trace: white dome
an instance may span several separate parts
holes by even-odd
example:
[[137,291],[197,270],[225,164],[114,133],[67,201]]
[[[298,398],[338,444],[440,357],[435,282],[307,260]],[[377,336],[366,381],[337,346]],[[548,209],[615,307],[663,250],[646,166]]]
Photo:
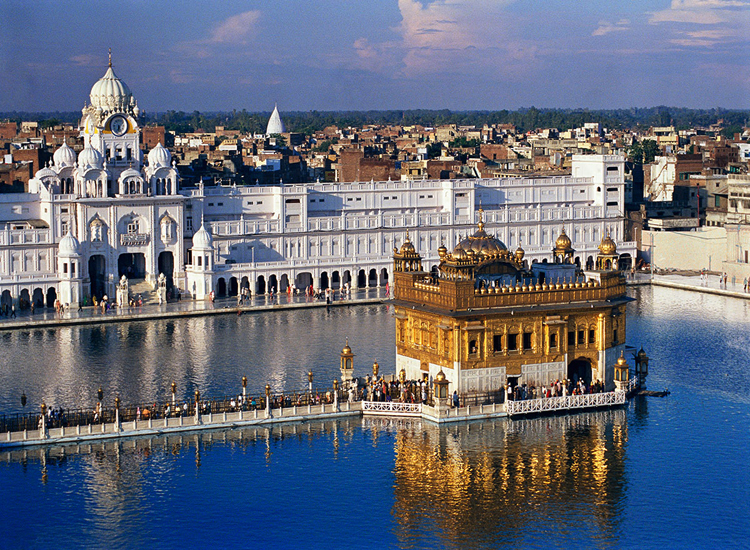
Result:
[[74,166],[76,162],[76,152],[64,142],[62,146],[56,150],[53,156],[54,164],[58,169],[66,167]]
[[80,256],[80,251],[78,238],[74,237],[69,231],[62,239],[59,244],[59,250],[58,255],[61,257],[65,257]]
[[78,156],[78,161],[79,167],[85,169],[90,167],[91,168],[101,169],[103,167],[104,159],[100,153],[89,145],[87,145]]
[[171,163],[171,154],[168,149],[162,146],[160,142],[148,153],[148,158],[149,168],[154,169],[164,167],[170,167]]
[[41,169],[37,171],[34,178],[41,181],[45,178],[56,178],[58,177],[57,173],[52,170],[46,166]]
[[272,113],[267,126],[266,135],[269,135],[285,133],[285,127],[280,115],[276,104]]
[[106,112],[123,112],[127,111],[129,107],[135,103],[130,90],[128,86],[116,76],[112,68],[110,59],[110,64],[105,75],[94,84],[90,93],[90,101],[92,106]]
[[131,178],[133,177],[138,178],[142,178],[142,174],[138,171],[131,167],[122,172],[119,179],[122,181],[126,180],[127,178]]
[[198,232],[195,233],[193,237],[193,244],[192,249],[197,250],[212,250],[213,240],[211,236],[202,224]]

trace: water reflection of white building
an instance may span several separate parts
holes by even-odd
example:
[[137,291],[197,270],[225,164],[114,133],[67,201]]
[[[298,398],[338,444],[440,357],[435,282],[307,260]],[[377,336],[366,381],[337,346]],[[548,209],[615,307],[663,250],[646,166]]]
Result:
[[123,274],[129,278],[131,294],[152,292],[160,273],[167,275],[169,288],[178,287],[183,297],[202,299],[214,292],[217,296],[235,295],[245,286],[253,293],[284,292],[289,287],[341,288],[348,283],[352,289],[386,285],[391,275],[392,250],[402,244],[408,230],[427,268],[437,265],[440,244],[451,247],[474,229],[478,207],[482,205],[487,230],[513,249],[522,245],[529,263],[547,258],[563,225],[576,248],[575,262],[583,267],[593,262],[601,239],[607,231],[619,244],[624,267],[635,254],[635,243],[624,242],[624,158],[619,156],[574,155],[571,176],[482,179],[290,184],[272,186],[179,188],[179,176],[169,151],[159,144],[144,156],[140,149],[139,108],[128,86],[114,74],[111,64],[104,77],[94,84],[80,124],[85,146],[78,156],[66,143],[55,152],[52,164],[39,170],[30,182],[28,193],[0,195],[0,303],[52,305],[57,298],[71,305],[89,297],[115,296],[115,286]]

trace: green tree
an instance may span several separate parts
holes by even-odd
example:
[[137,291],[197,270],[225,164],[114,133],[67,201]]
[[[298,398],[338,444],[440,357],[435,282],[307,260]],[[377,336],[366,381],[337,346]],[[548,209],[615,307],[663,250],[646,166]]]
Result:
[[643,159],[646,164],[654,162],[656,156],[660,154],[660,150],[656,141],[647,139],[642,141],[643,155]]

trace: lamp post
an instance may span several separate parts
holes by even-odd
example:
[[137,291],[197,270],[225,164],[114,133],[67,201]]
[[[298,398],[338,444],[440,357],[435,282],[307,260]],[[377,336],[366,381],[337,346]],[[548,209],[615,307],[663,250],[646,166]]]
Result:
[[242,380],[242,387],[243,405],[246,400],[247,377],[243,375]]
[[115,399],[115,431],[119,432],[120,430],[121,432],[120,425],[120,416],[119,418],[120,400],[119,395],[117,395]]
[[47,408],[44,401],[42,401],[41,406],[40,430],[40,439],[47,439],[46,413]]
[[271,389],[269,384],[266,384],[265,388],[266,402],[266,415],[267,417],[271,417],[271,412],[270,393],[270,389]]
[[313,387],[313,373],[311,369],[308,373],[308,380],[309,392],[312,397]]
[[101,386],[102,385],[100,385],[97,392],[98,401],[101,402],[103,399],[103,390]]
[[339,409],[338,404],[338,390],[339,386],[338,383],[338,379],[334,379],[333,381],[334,401],[334,409],[337,410]]
[[201,424],[200,409],[200,392],[197,388],[195,391],[195,424]]
[[176,399],[176,383],[173,381],[171,384],[172,401],[172,405],[173,409],[175,407]]

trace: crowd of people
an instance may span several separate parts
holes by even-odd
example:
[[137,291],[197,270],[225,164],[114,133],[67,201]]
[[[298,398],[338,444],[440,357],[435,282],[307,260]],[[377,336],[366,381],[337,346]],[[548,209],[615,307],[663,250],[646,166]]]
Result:
[[598,378],[594,383],[587,385],[583,379],[578,379],[577,382],[572,380],[559,380],[559,379],[547,386],[541,386],[537,387],[532,384],[519,384],[515,386],[506,385],[505,389],[506,395],[508,400],[519,400],[534,399],[556,397],[563,397],[569,395],[579,395],[595,393],[600,393],[604,391],[604,386]]
[[366,385],[359,392],[359,398],[363,400],[378,401],[395,401],[405,403],[418,403],[427,404],[430,394],[428,381],[424,380],[414,380],[402,382],[395,380],[387,381],[383,378],[370,377],[369,374],[366,379]]

